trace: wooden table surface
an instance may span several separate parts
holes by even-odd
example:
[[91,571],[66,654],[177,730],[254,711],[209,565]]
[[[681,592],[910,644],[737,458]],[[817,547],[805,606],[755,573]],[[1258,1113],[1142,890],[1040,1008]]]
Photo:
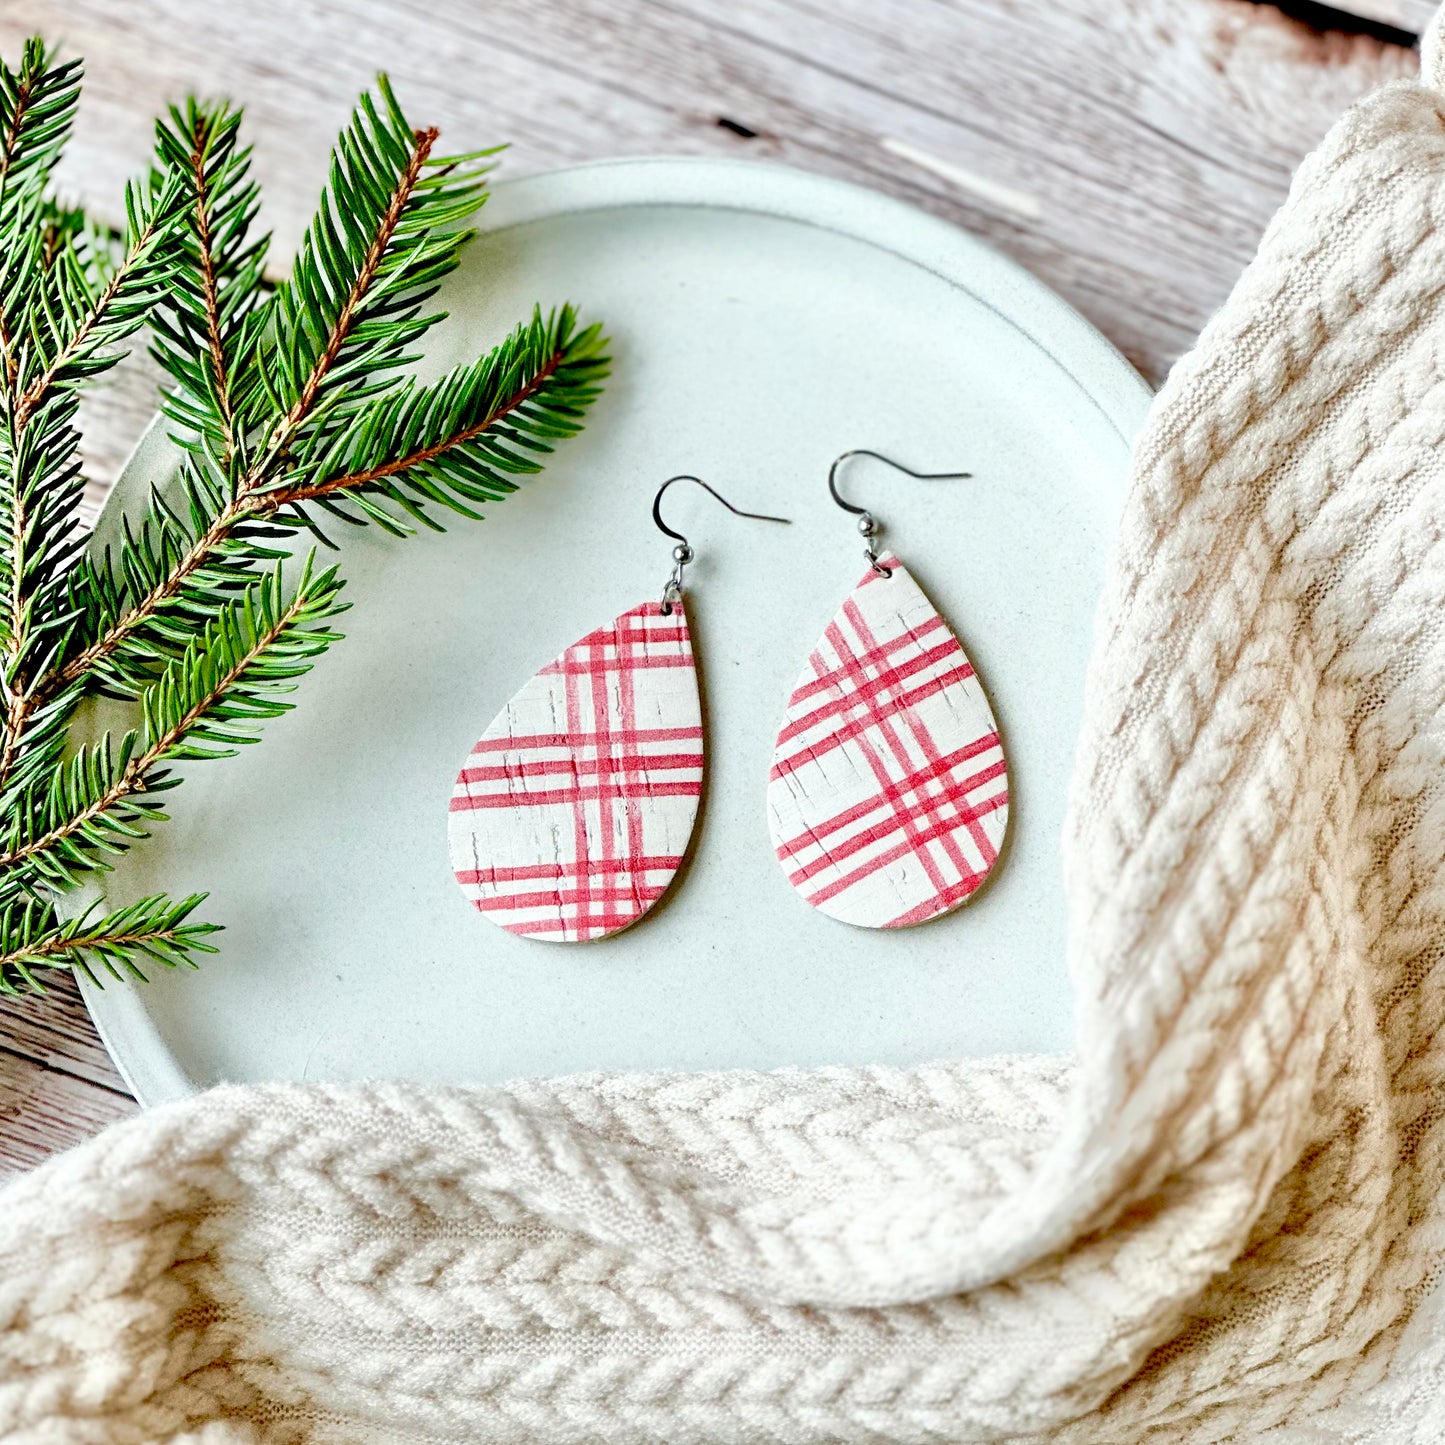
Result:
[[[189,91],[228,95],[245,105],[279,260],[295,245],[322,182],[329,145],[357,92],[386,67],[414,121],[439,125],[452,149],[510,141],[504,174],[612,155],[671,153],[757,157],[848,178],[904,198],[985,238],[1059,290],[1156,383],[1228,292],[1301,159],[1348,103],[1380,83],[1415,72],[1412,42],[1434,7],[1430,0],[1292,0],[1280,6],[1243,0],[707,0],[105,0],[9,0],[0,11],[0,44],[12,58],[26,34],[37,31],[88,62],[81,118],[64,169],[65,186],[98,215],[114,220],[124,180],[146,163],[156,111]],[[0,1002],[0,1177],[27,1167],[135,1110],[68,980],[43,997]],[[153,377],[144,363],[127,363],[119,387],[86,404],[86,443],[93,507],[153,409]]]

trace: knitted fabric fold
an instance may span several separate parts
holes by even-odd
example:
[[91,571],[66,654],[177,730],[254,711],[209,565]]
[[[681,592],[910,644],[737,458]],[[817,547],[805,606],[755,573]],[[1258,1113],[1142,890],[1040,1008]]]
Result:
[[1131,490],[1100,612],[1064,847],[1078,1056],[965,1061],[923,1068],[567,1078],[479,1090],[386,1085],[226,1087],[121,1124],[0,1193],[0,1438],[31,1442],[578,1442],[749,1445],[837,1442],[1438,1442],[1445,1433],[1445,1321],[1430,1293],[1445,1254],[1445,225],[1445,65],[1432,30],[1422,82],[1390,85],[1349,112],[1302,170],[1233,295],[1165,385],[1136,448]]

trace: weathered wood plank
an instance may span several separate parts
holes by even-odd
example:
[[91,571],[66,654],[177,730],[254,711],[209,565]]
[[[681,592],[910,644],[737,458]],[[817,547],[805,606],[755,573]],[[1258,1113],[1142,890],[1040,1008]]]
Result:
[[65,972],[43,979],[47,992],[42,996],[0,997],[0,1049],[50,1069],[63,1071],[100,1087],[125,1095],[125,1086],[96,1033],[73,977]]
[[[512,139],[505,173],[612,155],[666,152],[770,158],[877,186],[971,229],[1027,265],[1097,322],[1151,378],[1158,378],[1223,298],[1285,190],[1292,168],[1345,105],[1378,83],[1414,71],[1411,52],[1366,36],[1322,32],[1248,0],[1057,0],[1046,9],[1009,0],[731,0],[572,0],[556,6],[513,0],[442,7],[429,0],[262,0],[127,7],[123,19],[109,0],[12,0],[0,9],[0,48],[11,54],[25,34],[39,29],[89,61],[85,105],[63,176],[68,190],[104,217],[117,217],[123,180],[148,162],[152,115],[190,89],[244,102],[281,262],[295,244],[323,179],[327,149],[354,96],[384,64],[416,117],[439,123],[457,148]],[[0,1167],[28,1164],[130,1109],[70,986],[60,983],[52,999],[0,1003]],[[153,410],[154,371],[139,362],[126,366],[120,385],[85,404],[93,505]],[[1359,15],[1413,31],[1427,19],[1427,0],[1342,0]],[[718,124],[731,118],[753,137]]]
[[78,1144],[110,1123],[133,1114],[137,1107],[131,1099],[60,1070],[50,1068],[0,1049],[0,1181],[42,1161],[50,1155]]

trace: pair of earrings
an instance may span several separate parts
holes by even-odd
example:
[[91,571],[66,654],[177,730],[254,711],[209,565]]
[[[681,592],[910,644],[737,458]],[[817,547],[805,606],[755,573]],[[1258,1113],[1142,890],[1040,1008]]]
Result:
[[[942,916],[967,901],[993,869],[1007,828],[1008,769],[988,698],[954,633],[894,555],[875,551],[878,526],[869,512],[844,500],[837,487],[838,470],[850,457],[868,455],[920,478],[958,477],[967,473],[922,474],[861,448],[836,458],[827,477],[835,504],[858,517],[869,567],[819,639],[786,705],[768,781],[767,808],[773,846],[791,885],[808,903],[831,917],[863,927],[896,928]],[[450,804],[449,844],[456,879],[477,910],[512,933],[568,943],[603,939],[637,922],[663,894],[683,862],[700,802],[704,757],[702,716],[681,581],[695,554],[686,538],[662,522],[661,497],[677,481],[694,481],[739,517],[776,522],[787,519],[740,511],[700,478],[679,475],[664,482],[654,498],[653,521],[674,543],[672,572],[659,601],[641,604],[579,640],[533,677],[483,732],[456,779]]]

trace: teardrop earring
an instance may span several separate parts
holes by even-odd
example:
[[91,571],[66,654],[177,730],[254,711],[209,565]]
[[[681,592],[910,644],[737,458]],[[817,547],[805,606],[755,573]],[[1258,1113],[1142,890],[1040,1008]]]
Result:
[[672,572],[659,601],[640,604],[578,641],[540,671],[506,704],[472,749],[453,786],[448,827],[451,863],[462,891],[481,914],[514,934],[562,942],[588,942],[613,935],[639,920],[665,892],[683,861],[696,817],[703,776],[703,728],[691,640],[683,600],[683,571],[696,555],[685,537],[662,521],[661,497],[675,481],[694,481],[737,516],[780,523],[788,520],[740,511],[700,478],[682,475],[665,480],[653,500],[653,521],[674,542]]
[[906,926],[941,916],[967,901],[994,868],[1007,829],[1008,767],[992,711],[977,674],[950,627],[895,556],[874,550],[879,527],[869,511],[845,501],[837,489],[837,471],[851,457],[869,456],[920,479],[964,478],[968,473],[919,474],[876,452],[857,448],[836,458],[828,474],[829,491],[836,505],[857,517],[869,565],[811,654],[791,697],[778,735],[767,793],[771,840],[790,883],[815,908],[842,921],[873,929]]

